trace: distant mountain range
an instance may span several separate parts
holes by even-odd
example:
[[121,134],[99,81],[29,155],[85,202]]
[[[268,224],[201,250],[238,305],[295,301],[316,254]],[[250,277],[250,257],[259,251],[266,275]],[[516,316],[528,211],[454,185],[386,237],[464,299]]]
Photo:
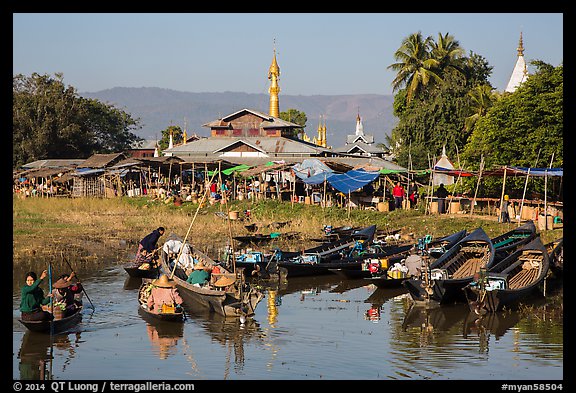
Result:
[[[132,88],[116,87],[108,90],[78,93],[80,96],[97,99],[102,102],[110,104],[128,113],[135,119],[140,119],[142,128],[134,133],[143,139],[160,139],[161,131],[172,125],[177,125],[186,130],[188,135],[196,134],[202,136],[209,136],[209,129],[202,125],[245,108],[267,113],[269,108],[269,95],[232,92],[211,93],[207,92],[201,93],[186,92],[152,87]],[[357,115],[360,114],[365,134],[373,134],[375,143],[386,143],[386,137],[397,123],[397,119],[393,115],[393,95],[360,94],[354,95],[318,95],[308,96],[279,94],[280,112],[295,109],[305,113],[308,119],[305,131],[310,138],[317,136],[318,125],[325,120],[328,145],[337,148],[345,144],[346,136],[355,133]]]

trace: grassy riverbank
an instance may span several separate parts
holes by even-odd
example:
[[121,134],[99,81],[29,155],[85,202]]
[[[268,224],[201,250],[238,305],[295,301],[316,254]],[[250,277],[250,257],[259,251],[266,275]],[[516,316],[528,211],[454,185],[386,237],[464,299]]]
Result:
[[[13,197],[13,263],[23,263],[50,258],[61,259],[63,255],[78,261],[97,262],[104,259],[117,258],[120,262],[124,256],[135,251],[139,240],[158,226],[166,227],[166,234],[175,233],[183,237],[190,231],[188,237],[193,244],[204,249],[214,249],[225,244],[230,235],[237,236],[248,234],[245,221],[229,221],[216,215],[220,211],[226,213],[227,209],[242,212],[248,208],[251,212],[251,222],[259,223],[261,233],[269,233],[277,230],[264,227],[270,223],[290,221],[280,232],[298,231],[304,240],[290,243],[274,243],[281,248],[294,249],[316,245],[310,239],[319,237],[323,225],[341,226],[346,225],[363,226],[376,224],[378,229],[401,229],[404,236],[414,239],[430,234],[437,238],[463,229],[472,230],[480,226],[492,237],[514,228],[516,224],[499,224],[493,216],[471,216],[467,214],[440,215],[426,215],[420,210],[382,212],[367,210],[349,210],[338,208],[328,208],[270,200],[254,203],[239,201],[226,205],[205,206],[198,210],[198,204],[186,203],[179,207],[146,198],[126,198],[106,199],[86,198],[76,199],[54,198],[30,198],[22,199]],[[562,236],[562,229],[543,231],[541,235],[544,243]]]

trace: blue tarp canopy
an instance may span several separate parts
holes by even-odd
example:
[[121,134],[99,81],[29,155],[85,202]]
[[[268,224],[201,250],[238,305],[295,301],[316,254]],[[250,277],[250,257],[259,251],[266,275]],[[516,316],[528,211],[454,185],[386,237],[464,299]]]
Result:
[[563,176],[563,168],[535,168],[517,167],[513,167],[511,168],[524,172],[525,174],[529,174],[528,173],[532,176]]
[[381,174],[377,171],[365,171],[361,169],[359,170],[352,170],[342,174],[334,174],[327,179],[331,186],[345,194],[355,190],[359,189],[372,182]]
[[326,180],[332,187],[345,194],[357,190],[374,181],[380,175],[380,171],[367,171],[361,169],[357,170],[353,170],[340,174],[329,172],[319,173],[303,180],[304,183],[309,184],[318,184],[322,183]]

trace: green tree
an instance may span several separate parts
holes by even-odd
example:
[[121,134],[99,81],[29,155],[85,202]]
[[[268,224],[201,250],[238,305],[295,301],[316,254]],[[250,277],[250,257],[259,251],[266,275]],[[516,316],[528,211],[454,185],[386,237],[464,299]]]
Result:
[[307,121],[307,117],[305,113],[294,109],[289,109],[279,113],[279,118],[285,121],[291,122],[302,126],[302,128],[295,129],[294,137],[300,136],[304,133],[304,129],[306,126]]
[[474,125],[479,119],[487,114],[488,110],[492,105],[493,103],[498,97],[497,93],[495,93],[490,85],[486,84],[476,86],[470,90],[469,90],[467,94],[470,100],[470,108],[474,113],[465,119],[465,130],[470,131],[473,129]]
[[161,131],[162,138],[158,143],[160,150],[163,151],[169,147],[170,135],[172,135],[172,141],[174,146],[183,143],[183,130],[178,126],[174,126],[172,125],[167,128]]
[[393,91],[397,91],[404,87],[406,88],[407,94],[406,98],[408,103],[433,81],[440,83],[443,81],[436,72],[439,65],[439,61],[431,57],[430,48],[433,42],[430,36],[423,38],[421,31],[410,35],[403,40],[399,49],[394,53],[394,57],[397,62],[388,66],[388,69],[398,72],[392,83]]
[[555,67],[540,61],[530,62],[538,69],[513,93],[505,93],[488,111],[486,115],[478,120],[463,154],[469,161],[479,163],[481,154],[484,155],[487,168],[504,165],[521,166],[529,167],[534,166],[539,154],[539,166],[548,166],[553,154],[554,158],[553,166],[559,167],[563,166],[563,65]]
[[15,168],[32,161],[53,158],[86,158],[95,153],[108,153],[126,150],[135,142],[142,140],[130,131],[140,128],[139,122],[126,113],[109,104],[105,104],[94,99],[87,99],[79,96],[73,87],[64,85],[62,73],[56,73],[54,77],[34,73],[29,77],[20,74],[13,76],[13,167]]

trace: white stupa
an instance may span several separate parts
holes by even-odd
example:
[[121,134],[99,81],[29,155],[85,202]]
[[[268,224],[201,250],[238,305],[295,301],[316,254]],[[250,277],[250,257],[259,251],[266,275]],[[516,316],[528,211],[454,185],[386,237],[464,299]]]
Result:
[[517,49],[518,53],[518,57],[513,71],[507,86],[505,90],[507,92],[514,92],[520,84],[524,82],[528,78],[528,74],[526,64],[524,57],[524,51],[523,44],[522,33],[520,33],[519,45]]

